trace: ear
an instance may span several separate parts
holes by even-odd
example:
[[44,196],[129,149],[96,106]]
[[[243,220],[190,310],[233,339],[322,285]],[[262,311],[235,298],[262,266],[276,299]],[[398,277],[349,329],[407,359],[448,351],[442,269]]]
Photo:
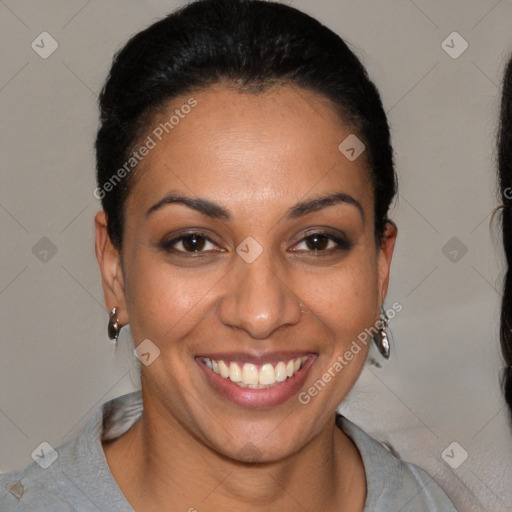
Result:
[[383,303],[386,297],[388,289],[390,270],[393,253],[394,248],[397,236],[397,227],[393,222],[389,221],[386,224],[378,252],[378,269],[379,291],[379,304]]
[[102,210],[97,213],[95,217],[95,231],[96,235],[95,248],[96,257],[100,268],[104,298],[108,311],[111,311],[114,307],[118,307],[117,314],[121,327],[128,323],[128,316],[127,312],[125,290],[121,262],[120,253],[112,244],[107,228],[107,214]]

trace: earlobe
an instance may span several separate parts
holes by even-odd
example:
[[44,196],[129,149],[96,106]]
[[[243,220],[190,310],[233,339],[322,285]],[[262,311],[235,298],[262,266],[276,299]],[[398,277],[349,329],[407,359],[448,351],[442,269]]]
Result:
[[117,306],[118,317],[121,325],[128,323],[125,293],[121,263],[119,250],[113,245],[108,233],[107,224],[107,214],[102,210],[95,215],[95,231],[96,235],[95,246],[96,257],[100,268],[104,298],[107,310],[110,311]]
[[382,236],[381,244],[379,250],[378,263],[379,281],[380,303],[381,305],[383,303],[386,297],[388,288],[391,263],[395,244],[398,232],[396,225],[391,221],[387,221],[384,232]]

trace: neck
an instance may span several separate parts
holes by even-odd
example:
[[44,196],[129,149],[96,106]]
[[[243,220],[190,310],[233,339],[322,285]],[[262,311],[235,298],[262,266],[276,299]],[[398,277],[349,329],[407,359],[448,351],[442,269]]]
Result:
[[334,416],[318,435],[294,454],[282,460],[263,463],[243,463],[226,457],[213,450],[192,434],[163,408],[144,402],[144,413],[140,420],[124,435],[110,443],[104,445],[105,454],[114,477],[135,510],[203,511],[208,510],[237,511],[243,506],[243,511],[254,512],[264,510],[271,512],[314,510],[331,511],[363,511],[366,492],[366,485],[364,469],[359,453],[352,442],[336,425]]

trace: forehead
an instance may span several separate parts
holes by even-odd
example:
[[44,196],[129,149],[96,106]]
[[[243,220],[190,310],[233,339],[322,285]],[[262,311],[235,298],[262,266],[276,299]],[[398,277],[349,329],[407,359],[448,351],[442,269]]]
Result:
[[[344,124],[330,101],[311,92],[287,84],[260,93],[245,93],[219,86],[191,93],[175,99],[156,115],[149,124],[146,136],[151,138],[154,145],[138,166],[133,187],[127,205],[147,206],[171,190],[180,191],[187,195],[206,197],[233,208],[253,209],[257,212],[263,201],[275,208],[286,207],[312,194],[339,191],[353,195],[369,210],[373,200],[372,187],[364,153],[352,162],[338,147],[348,137],[354,135],[351,127]],[[191,109],[184,105],[194,105]]]

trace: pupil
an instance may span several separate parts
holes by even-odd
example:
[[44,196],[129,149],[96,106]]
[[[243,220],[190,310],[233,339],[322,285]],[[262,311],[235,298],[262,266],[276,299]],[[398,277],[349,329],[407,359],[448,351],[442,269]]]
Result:
[[310,235],[312,236],[308,237],[307,244],[309,249],[316,250],[321,250],[326,248],[328,243],[328,239],[326,236],[322,235]]
[[182,241],[184,248],[188,251],[197,251],[201,250],[204,246],[205,242],[204,238],[195,235],[191,235],[183,239]]

